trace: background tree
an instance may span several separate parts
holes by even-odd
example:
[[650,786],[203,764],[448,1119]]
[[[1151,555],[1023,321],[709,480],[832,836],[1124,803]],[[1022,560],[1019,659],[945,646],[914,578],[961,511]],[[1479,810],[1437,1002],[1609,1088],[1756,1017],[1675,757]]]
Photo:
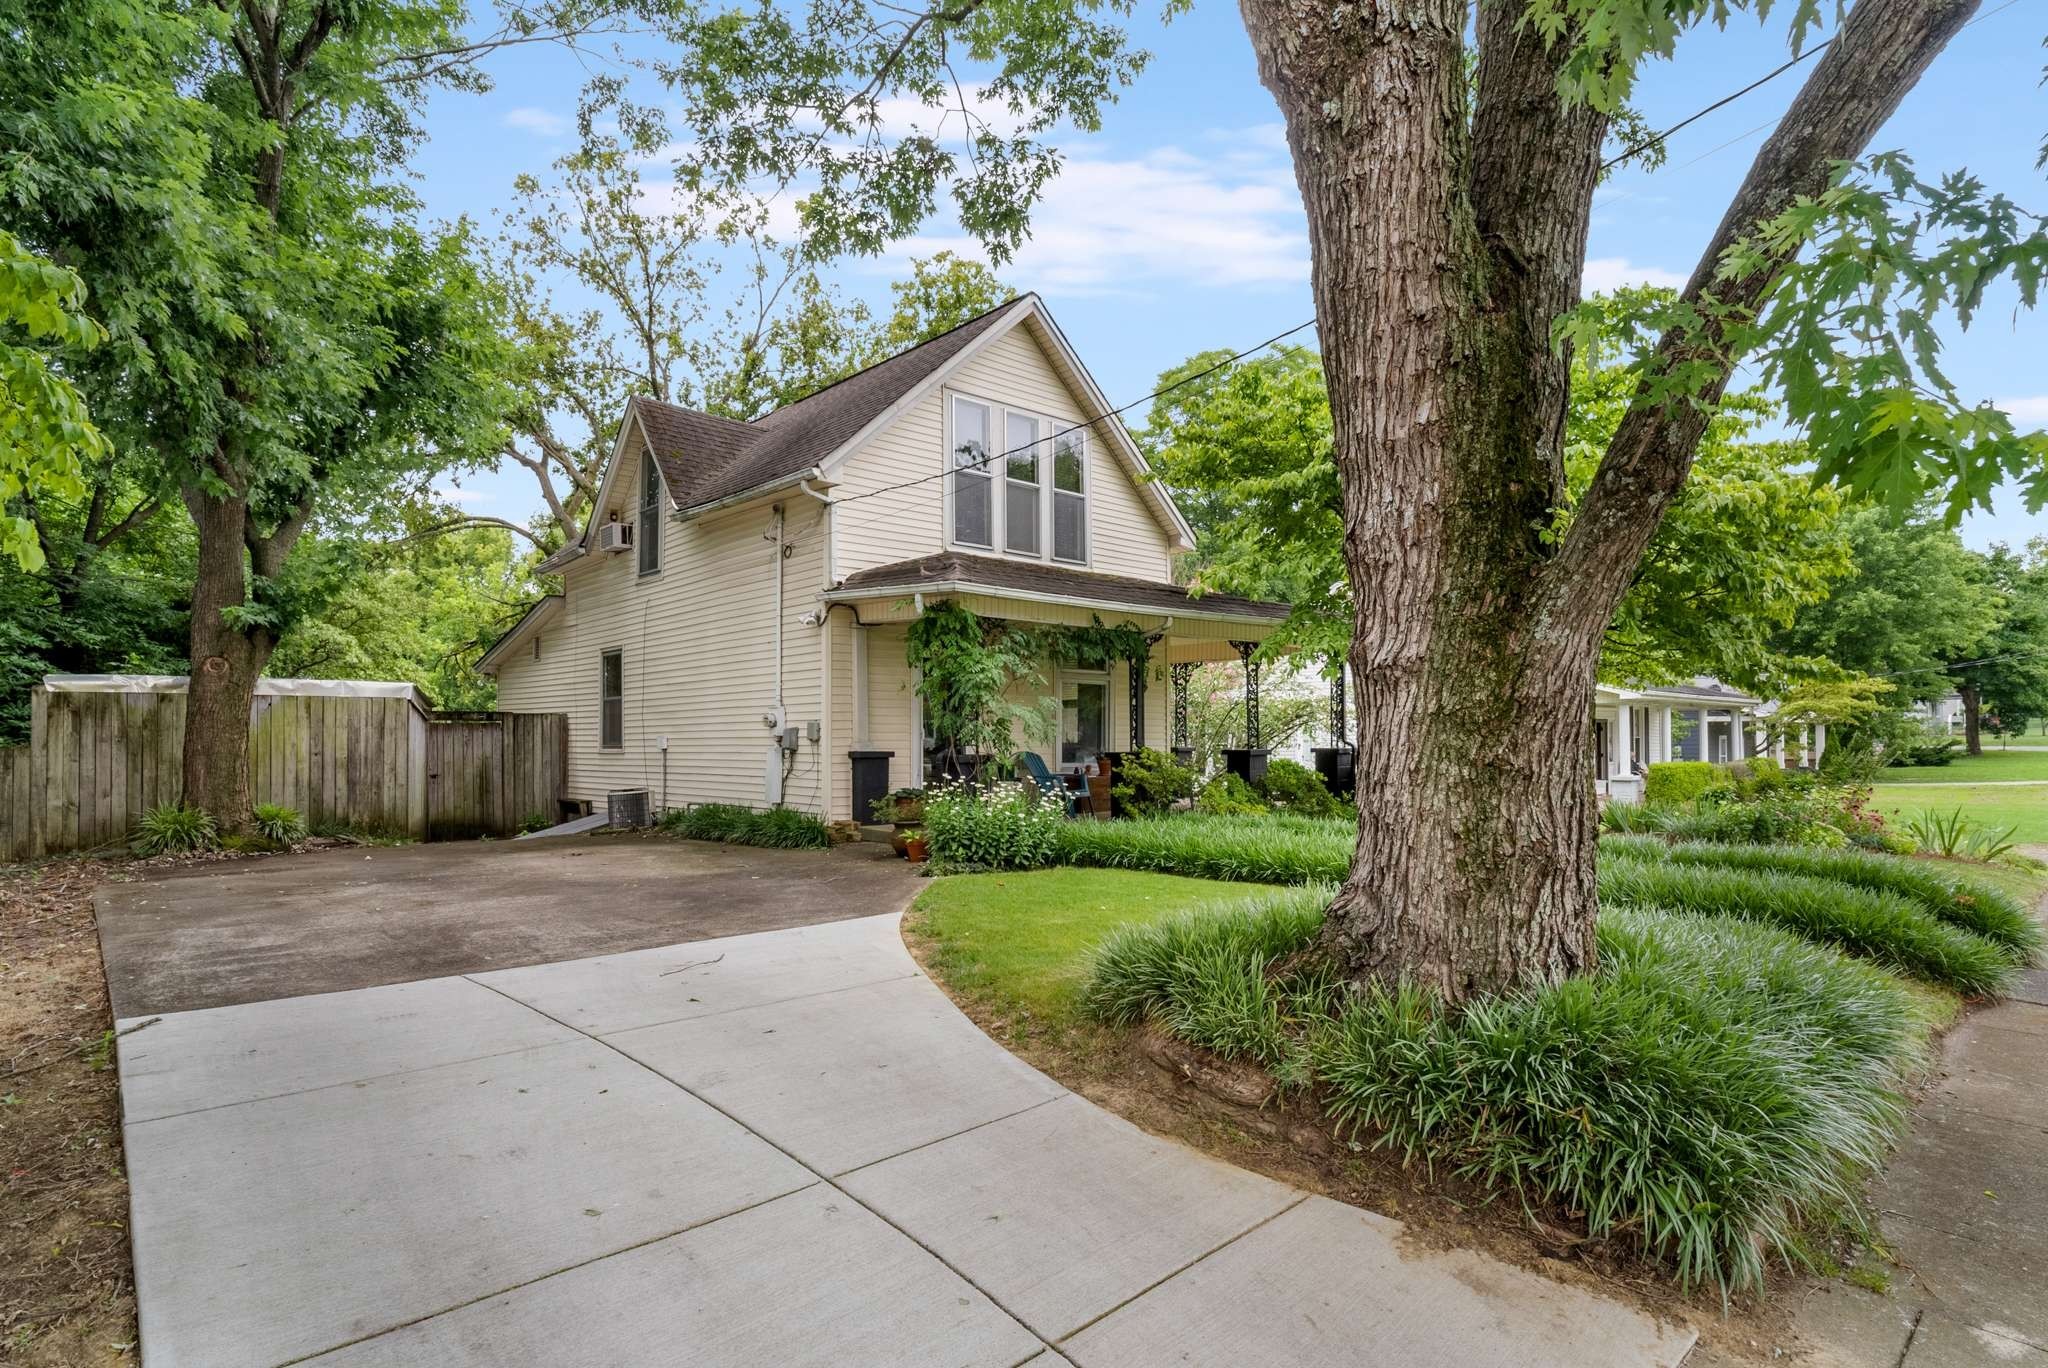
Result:
[[2031,717],[2048,715],[2048,545],[2037,539],[2023,554],[1999,546],[1981,560],[1981,578],[1997,601],[1997,623],[1971,645],[1969,658],[1951,664],[1947,677],[1955,686],[1964,704],[1966,747],[1971,755],[1982,755],[1982,730],[1994,718],[1999,732],[2022,729]]
[[1949,692],[1954,683],[1944,672],[1950,662],[1973,657],[1976,646],[1997,628],[2001,606],[1980,561],[1941,520],[1924,512],[1900,522],[1884,509],[1863,504],[1846,513],[1843,521],[1850,548],[1851,573],[1834,584],[1826,597],[1800,611],[1793,625],[1778,637],[1777,647],[1787,655],[1824,658],[1847,672],[1890,679],[1904,700],[1929,701]]

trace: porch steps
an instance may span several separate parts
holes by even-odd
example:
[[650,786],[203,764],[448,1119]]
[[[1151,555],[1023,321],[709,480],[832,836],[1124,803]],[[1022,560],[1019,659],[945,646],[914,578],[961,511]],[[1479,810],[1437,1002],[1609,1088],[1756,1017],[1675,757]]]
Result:
[[886,845],[891,843],[895,828],[889,825],[863,824],[859,828],[859,840],[866,842],[873,842]]

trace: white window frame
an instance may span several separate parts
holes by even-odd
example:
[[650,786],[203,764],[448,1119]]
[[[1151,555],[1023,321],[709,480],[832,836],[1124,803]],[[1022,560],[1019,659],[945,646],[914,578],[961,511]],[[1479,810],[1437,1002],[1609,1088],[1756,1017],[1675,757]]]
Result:
[[[950,549],[1023,561],[1086,568],[1092,565],[1094,548],[1092,447],[1085,426],[1025,406],[1014,406],[967,390],[942,390],[944,443],[941,455],[946,478],[942,482],[943,545]],[[961,541],[955,535],[955,480],[953,476],[956,407],[963,402],[981,406],[989,413],[990,457],[1005,457],[991,462],[991,545]],[[1007,550],[1007,502],[1011,485],[1008,475],[1008,424],[1011,414],[1036,421],[1039,432],[1039,549],[1035,554]],[[1072,559],[1054,556],[1055,438],[1068,435],[1078,446],[1081,460],[1082,558]]]
[[[1045,514],[1044,558],[1050,562],[1085,567],[1092,563],[1092,476],[1086,430],[1077,427],[1070,431],[1057,431],[1048,441],[1047,469],[1044,484]],[[1082,555],[1076,560],[1057,555],[1055,510],[1062,492],[1079,496],[1082,505],[1081,524]],[[1057,485],[1058,442],[1063,438],[1071,438],[1079,447],[1081,486],[1080,491],[1060,491]]]
[[[623,647],[608,647],[600,649],[600,675],[598,699],[599,750],[609,752],[624,750],[626,682]],[[618,732],[617,741],[608,742],[606,738],[606,720],[605,667],[608,660],[615,656],[619,659]]]
[[[1048,525],[1047,481],[1050,473],[1051,445],[1047,435],[1048,421],[1027,411],[1004,409],[1002,413],[1004,431],[1003,458],[1001,462],[1001,487],[1002,553],[1024,559],[1041,559],[1045,556]],[[1011,549],[1009,508],[1013,487],[1030,490],[1029,496],[1035,505],[1033,512],[1033,530],[1037,548],[1028,552]],[[1009,429],[1014,419],[1030,422],[1036,434],[1032,441],[1035,480],[1028,484],[1014,481],[1010,473],[1012,454]]]
[[999,486],[1006,478],[993,460],[983,467],[989,490],[989,544],[961,541],[957,535],[956,507],[959,471],[955,465],[958,443],[955,437],[959,404],[968,403],[983,407],[988,415],[986,434],[989,445],[988,456],[992,457],[1001,449],[993,445],[1007,418],[1003,407],[976,396],[949,392],[945,406],[944,485],[943,515],[945,544],[991,555],[1000,555],[1002,510]]
[[[661,573],[664,550],[664,517],[665,491],[657,462],[651,451],[643,450],[640,488],[635,493],[636,524],[634,553],[637,579],[655,578]],[[653,563],[647,562],[651,550]]]

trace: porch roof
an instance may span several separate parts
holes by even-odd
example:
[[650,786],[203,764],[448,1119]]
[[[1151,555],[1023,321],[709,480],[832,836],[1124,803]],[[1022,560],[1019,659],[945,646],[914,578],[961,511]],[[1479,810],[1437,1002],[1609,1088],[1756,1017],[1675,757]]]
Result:
[[1290,605],[1221,594],[1192,594],[1185,586],[1038,563],[948,552],[874,567],[849,575],[825,596],[828,600],[843,602],[917,593],[969,593],[1143,614],[1238,622],[1269,627],[1288,617]]

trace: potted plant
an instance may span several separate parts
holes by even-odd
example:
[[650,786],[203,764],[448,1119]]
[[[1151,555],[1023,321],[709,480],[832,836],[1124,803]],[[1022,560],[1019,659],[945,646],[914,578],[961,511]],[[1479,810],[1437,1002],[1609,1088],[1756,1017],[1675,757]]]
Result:
[[929,841],[926,832],[921,828],[913,828],[899,836],[903,843],[903,854],[911,863],[925,863],[929,857]]
[[909,844],[912,837],[920,835],[924,814],[924,790],[917,788],[900,788],[874,801],[872,814],[878,822],[889,823],[893,828],[889,843],[897,853],[909,857]]

